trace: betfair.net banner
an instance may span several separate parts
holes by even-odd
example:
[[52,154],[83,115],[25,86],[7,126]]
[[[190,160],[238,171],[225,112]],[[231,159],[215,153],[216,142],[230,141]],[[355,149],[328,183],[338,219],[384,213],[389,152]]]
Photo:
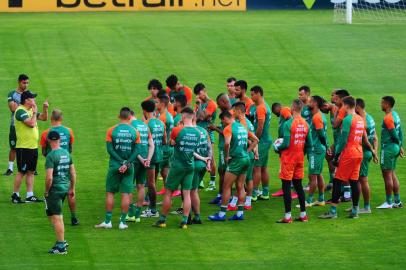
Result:
[[88,11],[152,11],[156,10],[163,11],[198,11],[202,10],[213,11],[246,11],[246,0],[0,0],[0,12],[65,12]]

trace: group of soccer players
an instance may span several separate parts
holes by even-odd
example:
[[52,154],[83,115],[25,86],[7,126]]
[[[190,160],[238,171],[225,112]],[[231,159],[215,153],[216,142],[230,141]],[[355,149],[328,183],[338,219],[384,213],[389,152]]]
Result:
[[[294,221],[305,222],[309,220],[306,208],[330,204],[330,210],[318,218],[327,219],[337,218],[337,205],[341,202],[352,201],[352,207],[347,209],[350,218],[357,218],[359,214],[371,213],[368,171],[370,162],[380,163],[385,185],[386,201],[376,208],[385,209],[403,207],[399,193],[399,182],[395,172],[397,157],[403,157],[403,137],[399,115],[394,111],[395,99],[391,96],[384,96],[381,101],[381,109],[385,114],[382,124],[380,158],[378,158],[378,137],[376,133],[374,119],[367,113],[365,101],[351,96],[347,90],[339,89],[332,91],[330,103],[319,95],[312,95],[308,86],[299,87],[297,99],[287,106],[274,102],[271,107],[266,102],[263,89],[257,85],[248,89],[247,81],[230,78],[226,80],[227,92],[217,96],[215,100],[210,98],[208,90],[203,83],[196,84],[193,89],[181,84],[175,75],[170,75],[166,80],[166,89],[157,78],[147,83],[150,94],[141,104],[142,116],[137,120],[134,111],[124,106],[119,113],[119,123],[107,130],[106,147],[110,158],[106,181],[106,204],[105,219],[96,228],[112,228],[112,214],[115,193],[121,193],[121,214],[118,229],[128,229],[127,222],[141,222],[141,217],[158,219],[153,225],[163,229],[172,204],[172,198],[181,195],[182,205],[175,213],[183,215],[179,227],[185,229],[190,224],[202,224],[200,209],[199,189],[204,188],[204,177],[207,171],[211,174],[208,190],[216,190],[216,172],[219,180],[218,195],[209,203],[219,205],[219,210],[207,218],[211,221],[226,221],[228,210],[236,213],[227,219],[237,221],[244,220],[244,210],[252,210],[252,202],[269,200],[271,196],[283,196],[286,214],[277,223],[292,223],[292,199],[299,199],[300,214]],[[42,154],[47,157],[47,176],[45,197],[48,205],[47,212],[55,227],[58,240],[51,253],[63,253],[67,246],[63,233],[62,202],[67,196],[72,216],[72,225],[77,225],[75,194],[75,172],[71,157],[73,138],[72,130],[62,125],[62,111],[54,110],[51,117],[51,128],[43,132],[41,138]],[[17,144],[25,141],[21,135],[27,133],[24,128],[29,128],[36,115],[35,94],[24,89],[9,96],[9,106],[17,111],[13,119],[18,125]],[[269,190],[268,160],[271,149],[279,155],[281,190],[272,195]],[[278,117],[278,138],[273,142],[270,134],[272,113]],[[19,174],[34,173],[36,166],[27,168],[24,162],[32,164],[28,155],[22,158],[23,164],[19,164]],[[325,159],[328,164],[330,180],[326,186],[322,173]],[[305,155],[308,161],[308,186],[303,188]],[[328,124],[326,116],[328,114],[333,134],[333,142],[329,142],[327,134]],[[214,156],[215,134],[218,134],[218,162]],[[12,194],[12,203],[21,203],[18,190]],[[159,192],[156,188],[160,174],[165,187]],[[163,195],[161,212],[157,208],[157,195]],[[325,200],[325,191],[331,189],[333,194],[330,200]],[[42,202],[32,193],[26,195],[31,201]],[[361,193],[364,201],[363,208],[358,208]],[[19,101],[13,96],[21,96],[21,106],[17,107]],[[313,199],[317,188],[318,198]],[[28,76],[18,82],[28,81]],[[192,106],[193,93],[196,101]],[[216,124],[217,112],[220,122]],[[136,190],[137,197],[132,196]]]
[[[248,88],[247,81],[230,78],[226,81],[227,93],[222,93],[212,100],[204,84],[199,82],[193,89],[181,84],[175,74],[167,77],[165,90],[160,81],[155,79],[149,82],[148,89],[151,95],[141,104],[142,120],[137,120],[132,110],[126,107],[122,108],[119,115],[120,123],[109,129],[107,136],[107,149],[110,156],[110,164],[106,185],[106,218],[96,228],[111,228],[114,193],[118,192],[122,194],[119,229],[128,229],[126,222],[140,222],[141,217],[157,217],[156,227],[166,227],[166,221],[172,202],[172,196],[182,195],[182,206],[176,212],[183,216],[179,227],[186,228],[190,224],[201,224],[199,189],[204,188],[203,179],[207,170],[210,174],[209,190],[215,189],[216,166],[219,180],[219,194],[209,203],[219,205],[219,211],[207,217],[211,221],[226,221],[228,211],[237,211],[228,220],[244,220],[244,210],[251,210],[253,201],[270,199],[268,165],[269,154],[273,149],[280,157],[280,176],[282,189],[271,196],[283,196],[286,214],[277,223],[292,223],[291,201],[298,197],[300,214],[296,221],[308,222],[307,207],[331,205],[330,210],[318,218],[328,219],[337,217],[337,203],[352,200],[352,207],[347,209],[350,218],[357,218],[359,214],[371,213],[368,179],[368,170],[371,160],[378,163],[378,139],[373,118],[366,111],[365,100],[356,99],[343,89],[333,90],[330,103],[318,95],[311,96],[309,86],[299,87],[298,96],[288,107],[274,102],[270,108],[265,99],[263,90],[259,85]],[[390,95],[382,98],[382,110],[386,113],[382,126],[381,149],[381,167],[387,195],[386,201],[377,208],[400,208],[399,183],[395,171],[397,158],[403,155],[402,143],[403,139],[399,116],[393,109],[396,101]],[[270,132],[271,113],[279,117],[278,138],[273,144]],[[324,159],[328,162],[330,181],[326,186],[322,175]],[[305,156],[307,156],[309,177],[307,187],[303,187]],[[329,143],[327,132],[328,125],[326,115],[329,115],[333,131],[333,142]],[[218,163],[214,162],[215,133],[218,133]],[[156,186],[159,172],[164,182],[164,188],[158,192]],[[157,209],[157,195],[164,195],[160,214]],[[325,191],[332,188],[332,197],[329,201],[325,199]],[[132,197],[135,182],[138,196],[134,204]],[[361,192],[364,199],[364,207],[359,210],[359,201]],[[218,108],[220,123],[216,124]],[[142,211],[143,205],[148,205],[148,210]],[[195,103],[192,107],[193,93],[195,94]],[[318,198],[313,200],[317,188]],[[149,190],[146,197],[144,187]]]

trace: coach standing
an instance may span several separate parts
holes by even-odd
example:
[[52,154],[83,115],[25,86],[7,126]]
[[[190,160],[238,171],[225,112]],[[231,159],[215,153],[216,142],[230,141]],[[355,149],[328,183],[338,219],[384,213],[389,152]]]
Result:
[[47,101],[43,104],[43,112],[39,113],[35,102],[35,98],[37,95],[27,90],[21,94],[21,105],[16,108],[14,116],[14,122],[15,124],[17,141],[16,146],[17,163],[18,171],[14,183],[14,189],[11,198],[12,203],[25,203],[21,199],[19,193],[20,188],[23,177],[26,176],[27,193],[25,202],[43,202],[43,200],[37,198],[33,193],[34,175],[36,169],[38,157],[38,143],[39,135],[37,123],[37,119],[45,122],[48,118],[48,109],[49,105]]

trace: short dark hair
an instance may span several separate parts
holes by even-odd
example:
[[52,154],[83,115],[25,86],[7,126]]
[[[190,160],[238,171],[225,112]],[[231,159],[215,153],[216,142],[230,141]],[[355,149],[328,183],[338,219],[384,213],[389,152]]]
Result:
[[385,96],[381,98],[383,99],[381,100],[383,100],[388,103],[391,107],[392,108],[393,108],[395,104],[395,100],[393,96]]
[[311,91],[309,86],[305,85],[304,85],[300,87],[299,87],[298,91],[301,92],[299,91],[304,91],[308,94],[310,94]]
[[301,111],[303,107],[303,102],[299,99],[294,99],[292,103],[293,105],[297,110],[297,111]]
[[161,82],[160,81],[156,79],[153,79],[149,81],[148,85],[148,89],[151,90],[153,88],[155,88],[159,90],[162,90],[163,87]]
[[351,96],[346,96],[348,97],[343,98],[342,103],[343,101],[343,104],[348,106],[352,109],[355,108],[356,102],[355,98]]
[[164,90],[160,90],[157,95],[158,99],[159,98],[163,96],[168,96],[166,91]]
[[201,92],[200,91],[204,90],[206,88],[204,84],[202,83],[197,83],[194,87],[194,94],[197,95]]
[[219,118],[220,116],[220,119],[228,118],[232,118],[232,114],[228,111],[227,110],[222,112],[221,111]]
[[277,107],[281,107],[281,103],[276,102],[272,104],[271,109],[273,112]]
[[135,112],[132,110],[131,109],[130,114],[131,116],[135,116]]
[[186,107],[182,109],[181,114],[185,114],[184,113],[186,114],[193,115],[194,113],[193,109],[189,107]]
[[176,85],[178,83],[178,79],[176,75],[173,74],[169,76],[168,77],[166,80],[166,84],[169,88],[173,89]]
[[349,93],[347,90],[343,89],[338,89],[337,91],[336,89],[335,95],[339,96],[342,100],[344,98],[351,95]]
[[55,121],[61,121],[63,119],[63,115],[62,111],[58,109],[54,109],[51,114],[51,118]]
[[130,117],[131,113],[131,109],[128,107],[122,107],[120,111],[120,116],[119,114],[120,119],[128,119]]
[[361,107],[359,108],[365,109],[365,103],[363,99],[361,98],[357,98],[356,101],[356,106]]
[[316,102],[319,109],[324,105],[325,101],[325,99],[318,95],[314,95],[316,96],[312,96],[312,100],[313,98]]
[[169,98],[168,95],[164,94],[166,95],[159,95],[158,97],[160,102],[165,104],[165,106],[167,106],[169,102]]
[[236,109],[238,109],[245,112],[246,108],[245,107],[245,103],[243,102],[237,102],[233,104],[232,107]]
[[20,74],[18,77],[18,82],[24,81],[29,79],[29,77],[25,74]]
[[230,83],[234,81],[235,83],[237,81],[235,77],[230,77],[226,80],[228,84],[229,83]]
[[151,100],[145,100],[147,101],[143,101],[141,104],[142,109],[149,113],[154,112],[155,108],[155,102]]
[[263,90],[261,86],[255,85],[257,86],[253,86],[250,91],[256,93],[256,94],[259,93],[262,97],[263,95]]
[[175,96],[175,102],[176,102],[180,103],[182,107],[185,107],[187,104],[187,99],[185,95],[183,94],[179,94]]
[[248,85],[246,81],[244,80],[239,80],[235,82],[234,86],[238,86],[242,88],[240,89],[245,89],[245,91],[248,87]]

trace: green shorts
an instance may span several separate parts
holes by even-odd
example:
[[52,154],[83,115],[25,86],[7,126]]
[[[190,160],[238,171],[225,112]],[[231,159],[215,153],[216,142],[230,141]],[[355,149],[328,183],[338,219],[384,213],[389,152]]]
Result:
[[146,184],[147,176],[147,168],[146,168],[137,160],[134,165],[134,173],[133,184],[136,183],[137,185],[141,184],[145,185]]
[[197,164],[199,163],[195,162],[194,174],[193,178],[192,189],[198,189],[201,181],[202,181],[206,173],[206,167],[204,163]]
[[172,168],[169,172],[165,186],[165,188],[173,191],[178,189],[180,185],[182,189],[183,190],[191,190],[192,188],[194,173],[194,168]]
[[250,164],[250,160],[248,157],[244,157],[242,158],[233,158],[230,160],[226,170],[226,172],[228,172],[238,176],[243,174],[246,175],[247,175]]
[[308,162],[309,167],[308,168],[309,174],[314,175],[319,175],[322,173],[324,160],[325,158],[325,153],[317,153],[311,152],[307,154]]
[[224,150],[219,149],[219,156],[218,169],[224,171],[225,171],[227,167],[225,161],[225,157]]
[[132,166],[123,174],[121,174],[116,167],[110,167],[107,174],[106,181],[106,192],[115,193],[119,192],[122,193],[128,193],[128,194],[132,193],[134,189],[133,185],[134,173],[134,167]]
[[171,163],[170,162],[171,158],[173,155],[173,148],[171,148],[171,149],[163,151],[163,156],[162,160],[159,165],[160,169],[166,168],[170,168]]
[[10,126],[9,135],[9,145],[11,149],[15,149],[16,145],[16,139],[17,141],[15,126]]
[[154,162],[152,163],[151,161],[149,168],[148,166],[147,170],[150,169],[155,169],[153,170],[158,169],[159,171],[160,167],[160,164],[162,163],[158,162]]
[[254,159],[250,159],[249,161],[249,165],[246,177],[246,181],[247,183],[253,180],[253,174],[254,164],[255,160]]
[[60,215],[62,215],[62,209],[63,203],[67,195],[67,192],[50,192],[46,198],[45,197],[45,202],[46,212],[47,216]]
[[399,146],[395,144],[391,144],[389,145],[385,145],[381,150],[381,169],[386,170],[395,170],[396,168],[396,164],[398,156],[399,156],[400,150]]
[[269,143],[259,143],[258,145],[258,149],[259,159],[254,161],[254,167],[267,167],[269,157],[269,153],[271,144]]
[[364,150],[363,154],[363,158],[360,169],[360,177],[367,177],[368,175],[369,169],[369,165],[371,161],[373,156],[372,152],[368,150]]

